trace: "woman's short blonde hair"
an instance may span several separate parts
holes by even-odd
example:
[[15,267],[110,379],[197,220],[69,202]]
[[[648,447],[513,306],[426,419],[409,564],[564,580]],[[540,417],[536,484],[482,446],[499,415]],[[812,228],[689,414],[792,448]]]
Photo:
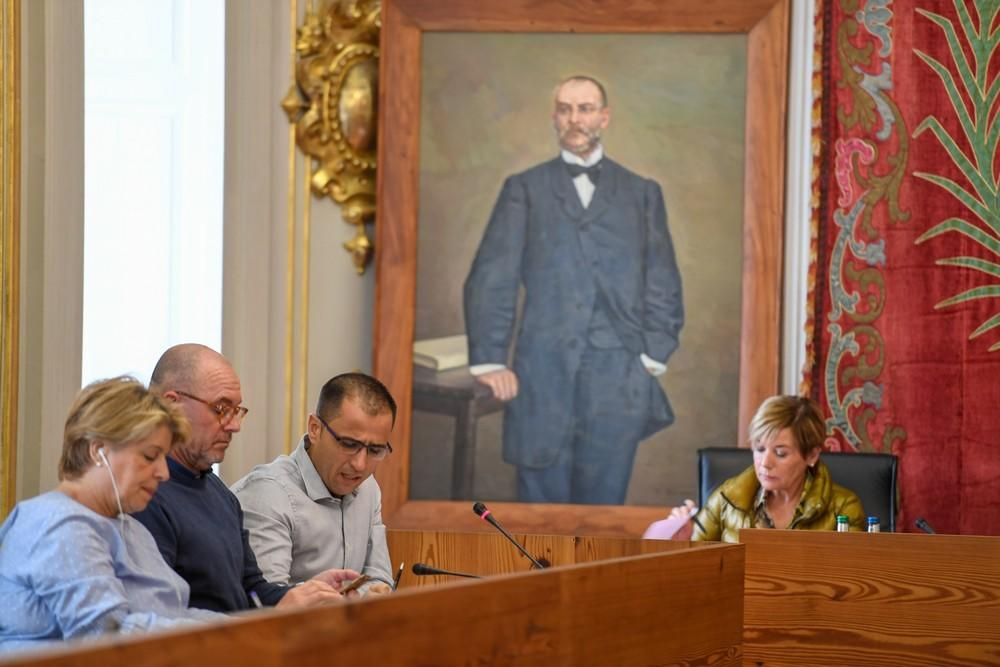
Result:
[[166,426],[171,434],[171,447],[188,439],[191,425],[176,407],[148,389],[140,381],[128,376],[118,377],[94,382],[83,388],[73,402],[65,423],[62,453],[59,462],[59,479],[76,479],[94,464],[89,449],[91,443],[98,440],[114,448],[142,439],[161,426]]
[[749,426],[749,442],[751,446],[761,441],[772,437],[782,430],[790,428],[801,454],[805,457],[816,448],[821,448],[826,437],[826,428],[818,404],[810,398],[787,395],[778,395],[767,399],[760,405]]

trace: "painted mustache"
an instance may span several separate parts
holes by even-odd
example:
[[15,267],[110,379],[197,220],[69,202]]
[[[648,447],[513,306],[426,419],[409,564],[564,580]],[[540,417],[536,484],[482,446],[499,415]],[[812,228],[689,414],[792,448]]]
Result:
[[581,134],[588,138],[599,138],[601,132],[597,129],[591,129],[584,127],[569,127],[561,133],[561,136],[566,136],[575,133]]

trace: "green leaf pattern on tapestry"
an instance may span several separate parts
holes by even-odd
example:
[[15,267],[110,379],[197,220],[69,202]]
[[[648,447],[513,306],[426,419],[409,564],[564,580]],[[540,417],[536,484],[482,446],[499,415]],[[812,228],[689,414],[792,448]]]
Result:
[[[936,117],[928,116],[915,128],[914,138],[926,130],[932,133],[968,183],[964,185],[939,173],[915,172],[915,176],[936,185],[960,202],[973,215],[973,221],[953,217],[936,224],[917,239],[917,244],[953,231],[974,241],[987,252],[1000,257],[1000,188],[995,166],[1000,135],[1000,112],[996,108],[1000,95],[1000,75],[995,72],[990,77],[989,64],[1000,44],[1000,29],[990,30],[1000,9],[998,0],[974,0],[979,27],[964,0],[954,0],[959,25],[941,15],[921,9],[915,10],[943,31],[954,69],[916,48],[915,53],[941,80],[965,141],[956,140]],[[1000,282],[991,282],[1000,277],[1000,263],[972,256],[941,258],[937,265],[959,267],[987,277],[987,283],[954,295],[936,304],[937,309],[975,300],[1000,298]],[[1000,326],[1000,312],[984,322],[969,335],[973,338]],[[1000,350],[1000,341],[988,348],[990,352]],[[967,53],[973,56],[970,64]]]

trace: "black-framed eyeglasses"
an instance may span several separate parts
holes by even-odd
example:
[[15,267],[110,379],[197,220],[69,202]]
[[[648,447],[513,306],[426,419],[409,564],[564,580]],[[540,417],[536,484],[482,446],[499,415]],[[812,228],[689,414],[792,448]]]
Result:
[[205,405],[216,414],[222,426],[226,426],[232,423],[241,424],[249,411],[246,407],[241,405],[235,406],[227,401],[221,401],[213,403],[192,394],[178,390],[173,390],[178,394],[201,403]]
[[355,439],[341,436],[336,433],[322,418],[317,415],[316,417],[342,449],[351,456],[355,455],[364,448],[367,450],[367,455],[373,459],[378,460],[384,459],[392,450],[390,443],[378,444],[368,444]]

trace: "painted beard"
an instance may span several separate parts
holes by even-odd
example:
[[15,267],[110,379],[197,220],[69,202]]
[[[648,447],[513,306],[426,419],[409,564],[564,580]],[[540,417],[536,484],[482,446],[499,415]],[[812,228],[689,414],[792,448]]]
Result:
[[[567,128],[558,133],[559,143],[562,148],[575,154],[589,154],[600,142],[601,135],[599,127],[592,129],[580,126]],[[574,135],[578,135],[586,140],[582,143],[570,143],[570,138],[578,138]]]

